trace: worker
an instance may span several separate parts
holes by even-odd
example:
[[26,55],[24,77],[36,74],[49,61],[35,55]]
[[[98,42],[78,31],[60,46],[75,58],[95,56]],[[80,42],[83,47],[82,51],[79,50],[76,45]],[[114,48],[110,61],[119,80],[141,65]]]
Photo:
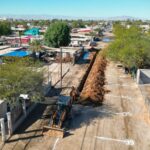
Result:
[[77,97],[79,94],[77,90],[73,85],[72,88],[70,89],[72,89],[70,93],[70,95],[72,103],[77,100]]

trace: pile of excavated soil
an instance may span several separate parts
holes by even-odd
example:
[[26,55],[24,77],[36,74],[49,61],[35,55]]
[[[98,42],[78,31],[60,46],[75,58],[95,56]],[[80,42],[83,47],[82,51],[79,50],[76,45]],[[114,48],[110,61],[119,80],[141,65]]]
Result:
[[106,59],[103,57],[99,55],[98,55],[95,61],[89,74],[85,83],[82,91],[80,95],[80,102],[83,104],[92,104],[90,103],[101,105],[104,99],[105,89],[104,91],[105,77],[105,71],[107,63]]

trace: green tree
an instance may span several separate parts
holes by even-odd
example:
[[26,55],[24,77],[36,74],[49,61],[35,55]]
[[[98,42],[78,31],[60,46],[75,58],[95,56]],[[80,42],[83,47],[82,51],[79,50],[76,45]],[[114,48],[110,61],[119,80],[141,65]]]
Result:
[[30,45],[30,50],[34,52],[40,52],[41,50],[41,42],[37,40],[35,40],[31,42]]
[[73,21],[72,22],[72,26],[71,24],[72,28],[85,28],[85,22],[81,20],[75,20]]
[[34,101],[38,101],[42,100],[43,96],[42,86],[43,80],[43,72],[41,71],[36,71],[36,69],[33,69],[29,67],[24,66],[18,63],[11,63],[13,64],[8,64],[0,65],[0,99],[5,100],[10,104],[12,104],[14,105],[18,103],[20,94],[28,94],[31,100]]
[[113,43],[112,42],[108,48],[107,54],[112,60],[119,61],[126,66],[130,68],[131,68],[134,66],[137,68],[143,68],[146,66],[150,65],[150,61],[149,63],[150,58],[149,54],[150,50],[150,46],[149,44],[150,40],[149,40],[148,36],[141,32],[143,31],[135,25],[133,25],[128,29],[124,27],[119,24],[115,24],[114,27],[115,40]]
[[1,23],[0,21],[0,36],[4,35],[8,35],[11,34],[11,27],[10,23],[6,21],[2,21]]
[[73,21],[72,24],[72,28],[79,28],[79,25],[77,21]]
[[68,23],[62,22],[54,22],[56,23],[52,23],[49,27],[46,33],[45,34],[45,44],[50,47],[54,47],[57,48],[61,46],[68,46],[70,42],[70,29],[68,25],[66,24]]
[[30,45],[30,49],[33,53],[34,58],[39,58],[40,53],[41,49],[41,42],[37,40],[36,40],[32,41],[32,43]]

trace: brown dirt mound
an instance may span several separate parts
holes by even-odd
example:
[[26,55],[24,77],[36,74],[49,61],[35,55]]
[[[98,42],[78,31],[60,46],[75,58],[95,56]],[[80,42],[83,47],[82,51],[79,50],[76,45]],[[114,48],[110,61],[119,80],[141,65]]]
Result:
[[98,55],[89,74],[87,79],[85,83],[82,91],[80,95],[80,103],[85,104],[93,103],[94,104],[99,104],[101,105],[103,103],[105,91],[104,89],[105,79],[105,71],[107,63],[106,59],[103,57]]

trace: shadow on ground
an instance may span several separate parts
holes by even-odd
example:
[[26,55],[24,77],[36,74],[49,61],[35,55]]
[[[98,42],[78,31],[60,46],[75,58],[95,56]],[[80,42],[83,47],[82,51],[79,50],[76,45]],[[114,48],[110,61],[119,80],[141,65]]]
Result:
[[69,86],[69,83],[67,87],[58,88],[54,88],[54,87],[50,90],[46,96],[46,98],[50,98],[48,97],[52,98],[51,97],[59,96],[62,91],[63,90],[67,89],[71,89],[72,87]]
[[74,106],[72,112],[72,117],[73,115],[72,119],[67,122],[67,129],[72,130],[78,129],[79,128],[85,125],[88,125],[92,123],[92,124],[96,123],[92,120],[98,119],[111,118],[115,116],[114,112],[115,113],[118,112],[118,109],[112,105],[107,105],[105,104],[99,107],[84,106],[78,105]]
[[[42,104],[38,104],[37,106],[26,119],[20,126],[16,131],[14,134],[15,135],[16,135],[19,137],[15,139],[11,139],[7,141],[8,143],[17,141],[22,140],[28,140],[34,138],[36,138],[41,136],[43,135],[37,135],[35,134],[43,130],[41,128],[40,126],[35,130],[36,129],[26,130],[31,126],[39,119],[43,119],[44,117],[44,112],[47,106],[47,105]],[[28,136],[22,136],[22,134],[29,134],[31,133],[36,133],[32,136],[30,135]]]

